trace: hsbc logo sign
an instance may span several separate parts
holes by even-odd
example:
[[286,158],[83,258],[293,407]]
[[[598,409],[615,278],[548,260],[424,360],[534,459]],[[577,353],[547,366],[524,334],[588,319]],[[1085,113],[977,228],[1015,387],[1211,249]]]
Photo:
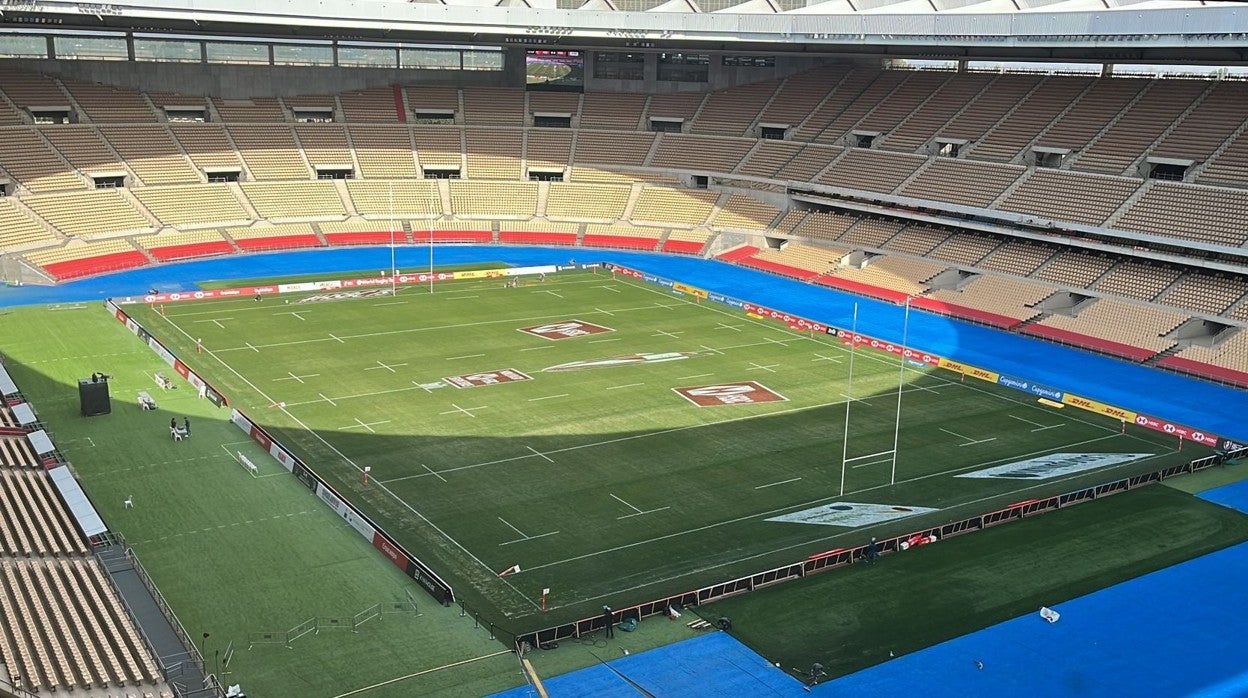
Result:
[[784,401],[788,399],[754,380],[746,382],[672,388],[675,392],[699,407],[751,404]]

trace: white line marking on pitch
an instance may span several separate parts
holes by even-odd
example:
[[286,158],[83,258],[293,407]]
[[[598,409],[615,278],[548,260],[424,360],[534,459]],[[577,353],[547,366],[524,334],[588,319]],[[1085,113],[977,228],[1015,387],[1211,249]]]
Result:
[[730,325],[720,322],[722,323],[717,323],[717,327],[714,329],[726,329],[738,332],[742,331],[741,327],[736,325]]
[[400,363],[392,365],[388,365],[378,360],[375,362],[379,365],[372,367],[368,367],[364,368],[365,371],[372,370],[384,369],[388,370],[392,373],[398,373],[394,369],[394,367],[398,367],[407,366],[407,363]]
[[528,401],[541,401],[543,400],[560,398],[569,396],[569,394],[560,394],[556,395],[552,395],[534,398],[529,399]]
[[395,305],[402,304],[406,304],[410,301],[393,301],[389,302],[372,304],[372,307],[379,307]]
[[456,409],[449,411],[439,413],[445,415],[460,413],[465,414],[470,417],[476,418],[476,414],[472,414],[473,411],[485,409],[489,406],[487,406],[468,408],[463,408],[455,404],[451,405]]
[[539,451],[531,447],[526,445],[526,448],[530,451],[551,463],[554,463],[553,459]]
[[356,424],[340,427],[339,430],[354,429],[352,428],[361,427],[366,429],[371,433],[376,433],[372,427],[390,422],[392,420],[385,420],[369,423],[365,423],[356,417],[354,420]]
[[609,493],[610,496],[625,505],[634,510],[634,513],[616,517],[617,520],[620,520],[665,510],[671,508],[668,506],[644,511],[638,508],[612,493]]
[[422,467],[428,472],[436,477],[445,483],[447,481],[442,475],[435,471],[431,469],[426,465],[422,463]]
[[697,374],[689,376],[681,377],[674,379],[680,381],[713,376],[713,373],[704,373],[702,374]]
[[880,460],[872,461],[865,463],[852,466],[850,467],[855,469],[883,463],[890,463],[892,459],[882,459]]
[[824,361],[828,361],[836,363],[841,363],[841,359],[834,357],[830,357],[817,353],[815,353],[816,358],[810,360],[813,362]]
[[246,346],[254,351],[254,352],[259,353],[259,349],[249,343],[245,343],[245,347]]
[[228,320],[233,320],[233,317],[226,317],[222,318],[218,318],[203,320],[196,320],[192,322],[199,323],[211,323],[215,324],[218,328],[225,329],[224,325],[221,324],[221,321]]
[[612,312],[607,310],[596,307],[595,308],[596,311],[610,316],[614,316],[616,314]]
[[671,338],[678,339],[680,332],[676,333],[669,332],[661,330],[656,333],[651,335],[653,337],[658,337],[663,336]]
[[533,291],[533,293],[546,293],[562,299],[565,297],[555,291],[545,290],[539,290],[537,291]]
[[1031,432],[1035,432],[1042,431],[1049,429],[1065,426],[1065,423],[1056,424],[1042,427],[1034,429],[1032,429]]
[[617,293],[617,294],[622,292],[617,289],[606,285],[601,285],[594,288],[602,288],[602,289]]
[[979,440],[974,440],[969,437],[959,434],[943,428],[940,428],[941,431],[965,440],[967,442],[959,445],[960,446],[965,446],[978,444],[996,440],[996,437]]
[[333,339],[341,343],[345,343],[345,340],[342,339],[332,334],[327,335],[332,339]]
[[700,345],[700,348],[705,350],[713,354],[722,356],[723,352],[717,349],[710,347],[706,345]]
[[518,351],[528,351],[550,349],[556,346],[552,344],[548,344],[546,345],[540,346],[521,349]]
[[644,385],[644,383],[633,383],[635,384],[630,384],[608,387],[603,390],[613,390],[627,388],[632,387],[636,387]]
[[478,295],[466,295],[456,296],[444,295],[443,298],[445,300],[452,300],[467,299],[478,298]]
[[1045,425],[1030,420],[1013,415],[1006,415],[1012,418],[1024,422],[1033,426],[1041,427]]
[[797,477],[788,480],[780,481],[758,486],[753,489],[757,489],[756,490],[770,487],[794,482],[799,481],[803,478]]
[[1061,423],[1049,425],[1042,424],[1013,415],[1006,415],[1019,421],[1038,427],[1030,430],[1032,433],[1065,426],[1065,423]]
[[296,375],[292,372],[288,372],[288,377],[273,379],[274,382],[279,381],[294,380],[302,384],[305,383],[304,378],[308,378],[317,377],[322,374],[309,374],[301,376]]
[[772,373],[777,373],[774,369],[781,364],[765,365],[761,365],[751,362],[750,363],[751,368],[745,370],[765,370]]
[[337,404],[331,399],[326,396],[322,393],[318,393],[318,394],[324,401],[328,402],[333,406],[337,407]]
[[608,342],[621,341],[623,338],[608,338],[606,339],[591,340],[586,343],[599,343]]
[[521,538],[504,542],[499,544],[500,547],[507,545],[557,534],[560,531],[554,531],[536,535],[528,535],[501,517],[496,517],[500,521],[521,536]]
[[445,360],[457,360],[471,358],[475,358],[484,357],[486,354],[475,354],[471,355],[466,355],[453,357],[449,357]]
[[291,315],[302,321],[306,321],[306,319],[301,316],[299,312],[293,311],[286,312],[272,313],[272,315],[283,315],[281,314]]
[[849,402],[859,402],[869,408],[872,407],[871,403],[866,402],[864,399],[852,397],[846,394],[840,394],[840,396],[844,398]]

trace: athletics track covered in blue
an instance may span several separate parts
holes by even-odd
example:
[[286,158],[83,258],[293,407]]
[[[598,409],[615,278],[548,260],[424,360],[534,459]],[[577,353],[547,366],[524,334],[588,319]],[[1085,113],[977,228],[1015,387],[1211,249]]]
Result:
[[[1226,698],[1248,695],[1248,662],[1244,661],[1243,640],[1248,630],[1248,543],[1244,543],[1054,606],[1062,618],[1051,625],[1035,612],[820,685],[807,694],[801,683],[721,631],[546,680],[543,684],[552,698],[666,696],[718,698],[753,696],[836,698],[847,697],[959,698],[1033,695],[1057,698],[1175,696]],[[537,693],[527,686],[498,694],[496,698],[530,698]]]
[[[1182,424],[1242,442],[1248,441],[1248,391],[1238,390],[919,311],[911,311],[905,338],[909,347]],[[447,265],[491,261],[520,265],[565,263],[573,256],[581,262],[610,261],[840,328],[852,329],[856,305],[858,332],[894,343],[902,342],[905,311],[901,306],[825,289],[710,260],[579,248],[547,248],[492,246],[436,246],[435,265]],[[152,267],[53,287],[0,288],[0,306],[102,300],[107,297],[144,294],[150,287],[165,292],[195,290],[198,282],[325,272],[390,269],[390,248],[371,247],[238,256]],[[395,250],[398,268],[410,273],[429,268],[429,247],[402,247]]]

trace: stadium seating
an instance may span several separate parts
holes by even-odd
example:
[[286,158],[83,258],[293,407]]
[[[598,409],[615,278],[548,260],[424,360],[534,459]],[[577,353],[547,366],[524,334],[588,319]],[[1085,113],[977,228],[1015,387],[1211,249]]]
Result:
[[12,201],[0,199],[0,248],[8,250],[20,250],[27,247],[50,243],[56,240],[56,236]]
[[1118,262],[1110,257],[1074,250],[1061,250],[1033,274],[1036,279],[1078,288],[1088,288]]
[[23,201],[32,211],[67,235],[86,237],[110,237],[129,232],[151,229],[153,225],[130,203],[121,190],[112,189],[84,192],[49,194],[26,197]]
[[[1173,123],[1210,85],[1204,81],[1158,81],[1151,84],[1140,100],[1131,105],[1118,116],[1116,120],[1075,159],[1072,168],[1122,175],[1131,163]],[[1211,124],[1215,129],[1219,124]]]
[[670,133],[660,134],[656,152],[648,164],[653,167],[687,169],[712,172],[732,172],[754,145],[753,141],[745,139],[728,139]]
[[1053,293],[1053,287],[996,276],[982,275],[971,280],[959,290],[934,290],[927,296],[914,300],[914,306],[1010,330],[1040,313],[1032,306]]
[[1093,78],[1070,76],[1054,76],[1048,78],[1035,90],[1026,96],[1016,109],[972,146],[972,157],[979,159],[1011,161],[1082,93],[1095,83]]
[[320,123],[303,123],[295,125],[294,129],[300,148],[312,167],[343,166],[355,171],[351,150],[344,127],[338,124]]
[[583,245],[590,247],[605,247],[625,249],[654,250],[658,244],[663,232],[661,228],[650,228],[619,224],[587,224],[582,242]]
[[154,236],[136,238],[136,242],[145,249],[158,261],[170,261],[233,253],[236,249],[216,230],[182,231],[166,231]]
[[1168,311],[1129,302],[1110,299],[1099,299],[1073,317],[1062,315],[1052,315],[1026,327],[1022,332],[1139,361],[1144,360],[1173,346],[1175,340],[1162,338],[1188,318],[1186,314]]
[[19,127],[5,130],[0,141],[0,167],[28,192],[37,193],[71,190],[81,190],[87,188],[87,182],[79,176],[60,158],[34,129]]
[[903,229],[903,224],[893,220],[864,218],[858,220],[838,238],[841,242],[876,249],[882,248],[886,242],[898,234]]
[[1181,274],[1177,269],[1127,260],[1123,260],[1108,271],[1091,287],[1099,291],[1136,299],[1149,301],[1153,300],[1165,289],[1175,282]]
[[174,226],[201,227],[207,224],[236,223],[247,221],[252,217],[233,195],[228,185],[221,184],[157,187],[143,187],[132,190],[135,197],[150,212],[165,224]]
[[504,216],[514,218],[531,219],[536,213],[538,187],[536,183],[516,183],[453,181],[449,184],[453,212],[457,215],[480,216]]
[[435,180],[408,180],[373,181],[346,181],[346,187],[355,211],[363,216],[380,217],[437,217],[443,215],[441,195]]
[[288,125],[227,125],[227,132],[253,177],[258,180],[307,180],[313,176],[306,163]]
[[465,154],[468,168],[467,178],[480,179],[519,180],[523,174],[522,161],[523,141],[524,133],[518,130],[495,128],[465,128],[464,132]]
[[1242,329],[1235,332],[1233,336],[1213,347],[1190,346],[1171,356],[1162,359],[1157,363],[1162,366],[1242,386],[1248,387],[1248,332]]
[[1024,172],[1024,168],[1005,165],[992,165],[963,160],[937,158],[901,189],[900,194],[917,198],[924,198],[982,208],[986,208],[1011,186]]
[[850,148],[847,153],[838,159],[833,167],[817,177],[816,182],[851,189],[889,193],[895,190],[927,160],[922,156],[901,154],[855,148]]
[[742,194],[730,194],[719,209],[711,218],[710,225],[713,229],[764,230],[770,229],[770,225],[780,212],[775,206]]
[[175,138],[195,166],[201,170],[222,169],[242,170],[242,162],[240,155],[226,134],[224,127],[214,124],[191,124],[175,123],[170,125],[170,129]]
[[1248,228],[1244,224],[1244,211],[1248,209],[1248,192],[1240,190],[1197,188],[1190,185],[1156,181],[1117,221],[1116,227],[1166,236],[1238,247],[1248,243]]
[[401,92],[396,105],[394,86],[339,93],[338,98],[345,120],[352,123],[373,122],[392,123],[405,120]]
[[100,133],[114,150],[123,158],[125,163],[145,185],[185,184],[203,181],[200,175],[184,155],[167,127],[162,124],[132,124],[124,126],[100,126]]
[[674,226],[694,227],[705,223],[720,193],[695,190],[675,190],[647,185],[642,190],[634,207],[631,218],[635,222],[643,222],[653,224],[668,224]]
[[401,221],[376,221],[353,219],[354,220],[324,222],[316,225],[329,245],[378,245],[390,244],[393,240],[394,244],[408,244],[410,239]]
[[506,244],[570,245],[575,245],[580,228],[579,224],[563,223],[549,223],[538,225],[513,221],[502,221],[499,225],[499,242]]
[[947,122],[976,98],[996,77],[984,74],[955,75],[946,82],[924,103],[913,112],[890,133],[883,136],[881,148],[912,153],[932,140]]
[[1066,112],[1049,124],[1035,141],[1033,145],[1063,149],[1078,152],[1115,118],[1120,111],[1135,99],[1148,84],[1147,80],[1135,78],[1100,80],[1094,88],[1084,92]]
[[246,251],[264,251],[321,246],[322,242],[309,223],[290,223],[276,225],[261,225],[245,228],[229,228],[225,231],[239,248]]
[[525,131],[525,164],[530,171],[534,169],[565,171],[569,164],[574,133],[566,129],[552,129],[536,128]]
[[552,183],[548,187],[545,211],[546,217],[553,220],[615,221],[622,218],[632,192],[632,187],[607,184],[601,185],[562,183]]
[[948,238],[939,246],[930,252],[928,256],[964,266],[975,266],[1002,243],[997,239],[965,233],[955,233]]
[[1036,215],[1046,218],[1098,225],[1104,223],[1141,185],[1140,181],[1123,178],[1079,176],[1068,172],[1046,169],[1037,169],[1019,185],[999,207],[1004,210]]
[[711,234],[701,229],[688,230],[682,229],[673,229],[663,241],[660,249],[666,252],[695,255],[701,253],[712,237]]
[[418,177],[411,133],[408,127],[390,124],[357,124],[348,126],[348,135],[353,145],[359,167],[359,176],[365,178],[386,178],[393,179]]
[[41,267],[56,280],[63,281],[103,273],[120,271],[142,266],[150,262],[149,258],[125,240],[106,240],[92,243],[76,241],[62,247],[31,252],[24,256],[31,263]]
[[242,183],[241,189],[261,218],[272,220],[317,217],[345,217],[347,213],[337,189],[332,181],[301,182],[295,187],[278,183]]
[[644,163],[656,139],[656,133],[597,132],[589,131],[582,131],[577,135],[575,162],[579,163],[615,166],[639,166]]
[[979,261],[979,266],[983,268],[1019,276],[1030,276],[1054,254],[1053,248],[1027,242],[1005,241],[986,257]]
[[772,98],[779,86],[778,81],[762,81],[708,94],[704,104],[689,128],[691,133],[730,136],[745,136],[762,109]]
[[586,92],[583,99],[579,123],[580,129],[598,129],[636,131],[641,125],[641,119],[649,97],[643,94]]
[[463,168],[463,130],[455,127],[419,126],[413,129],[413,136],[418,152],[418,157],[421,167],[433,166],[459,168]]
[[463,106],[463,119],[465,124],[500,126],[523,126],[525,122],[525,91],[517,88],[477,88],[462,92]]

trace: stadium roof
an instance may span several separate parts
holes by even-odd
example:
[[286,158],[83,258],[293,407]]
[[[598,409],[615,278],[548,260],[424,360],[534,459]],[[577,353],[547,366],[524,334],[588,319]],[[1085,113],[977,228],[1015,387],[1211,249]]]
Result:
[[933,58],[1007,57],[1040,60],[1091,60],[1107,62],[1197,61],[1214,64],[1248,63],[1248,6],[1234,2],[1097,0],[425,0],[402,2],[383,0],[124,0],[106,3],[68,0],[0,0],[0,28],[103,29],[245,36],[576,47],[583,48],[684,49],[817,53],[864,53]]

